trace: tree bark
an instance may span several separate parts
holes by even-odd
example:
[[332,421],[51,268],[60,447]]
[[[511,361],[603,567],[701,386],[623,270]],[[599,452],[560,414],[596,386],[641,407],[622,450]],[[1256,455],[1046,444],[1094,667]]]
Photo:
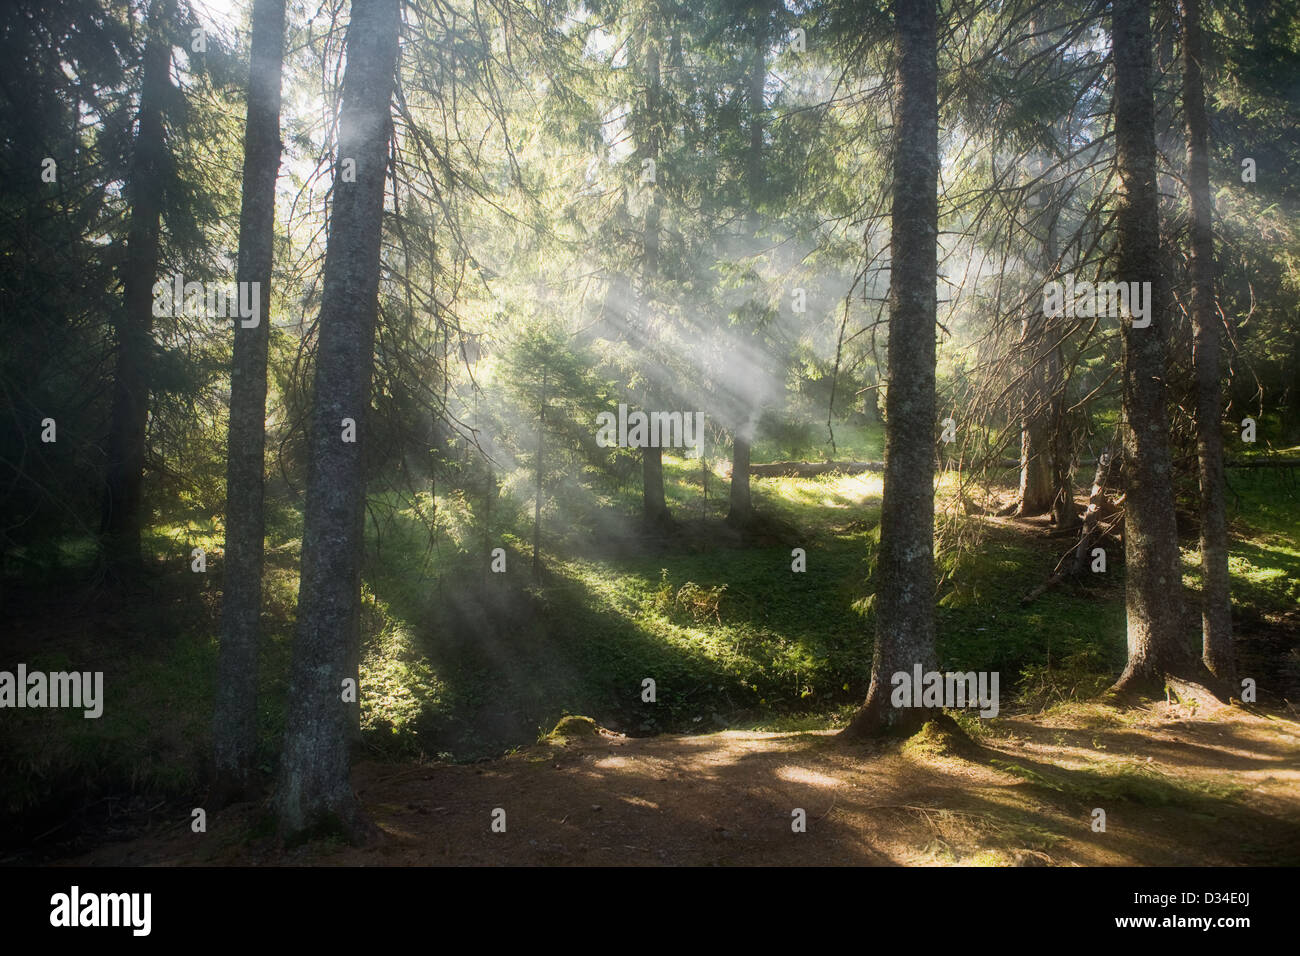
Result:
[[1027,517],[1050,513],[1056,527],[1073,527],[1079,522],[1074,507],[1072,479],[1064,410],[1064,381],[1060,346],[1056,341],[1060,334],[1060,323],[1039,313],[1025,320],[1022,333],[1022,347],[1029,351],[1031,365],[1022,402],[1022,444],[1019,465],[1020,482],[1016,511],[1018,517]]
[[1103,538],[1102,522],[1113,515],[1118,510],[1112,506],[1109,500],[1109,491],[1116,483],[1116,473],[1123,474],[1123,459],[1114,459],[1104,453],[1099,459],[1096,468],[1080,537],[1069,565],[1069,573],[1076,576],[1084,574],[1088,569],[1092,550]]
[[1204,42],[1201,25],[1199,0],[1182,0],[1184,60],[1183,95],[1186,121],[1191,233],[1192,317],[1201,516],[1200,542],[1202,579],[1203,662],[1213,675],[1231,686],[1236,683],[1231,621],[1223,448],[1221,418],[1220,324],[1217,318],[1214,293],[1213,205],[1209,180],[1209,136],[1203,79]]
[[259,282],[259,323],[250,329],[235,321],[228,440],[227,500],[221,636],[214,718],[214,770],[225,799],[238,799],[248,792],[256,739],[256,703],[264,547],[264,470],[265,416],[276,183],[281,153],[280,118],[285,16],[285,0],[256,0],[253,10],[237,282]]
[[662,465],[662,449],[658,447],[645,447],[643,451],[643,487],[644,501],[643,514],[646,522],[651,525],[661,526],[671,524],[672,518],[666,504],[666,499]]
[[930,714],[923,708],[895,708],[891,703],[892,674],[911,671],[919,663],[924,671],[936,670],[933,535],[934,512],[938,142],[936,0],[894,0],[897,55],[895,126],[897,132],[892,209],[885,465],[880,544],[876,574],[876,636],[871,681],[867,698],[844,734],[853,737],[916,730]]
[[[1029,357],[1021,411],[1022,433],[1019,493],[1016,514],[1022,518],[1052,512],[1059,496],[1056,481],[1059,475],[1056,459],[1059,444],[1054,440],[1061,423],[1057,414],[1060,407],[1058,395],[1061,386],[1059,350],[1054,343],[1055,323],[1040,309],[1027,314],[1022,324],[1021,351]],[[1044,277],[1052,274],[1057,259],[1055,236],[1056,210],[1052,191],[1042,179],[1027,198],[1033,230],[1039,245],[1040,263]],[[1029,33],[1038,37],[1030,46],[1031,54],[1037,56],[1046,52],[1050,44],[1043,20],[1035,18],[1030,20]],[[1040,154],[1034,158],[1029,170],[1036,177],[1041,177],[1045,165]]]
[[[750,478],[751,456],[751,444],[738,428],[733,440],[732,470],[730,479],[728,523],[737,526],[744,526],[753,520],[753,510]],[[749,427],[745,425],[740,428]]]
[[533,544],[532,565],[534,580],[540,583],[541,568],[540,563],[541,513],[544,486],[544,438],[547,379],[547,367],[543,364],[537,440]]
[[108,440],[106,482],[101,527],[106,562],[111,574],[119,576],[139,569],[141,563],[142,495],[153,344],[153,287],[157,279],[162,200],[159,184],[164,176],[166,153],[163,110],[168,94],[171,51],[168,29],[173,13],[173,0],[155,0],[149,11],[142,74],[138,129],[128,188],[131,204],[123,278],[123,305],[115,315],[116,359]]
[[1165,394],[1166,354],[1170,320],[1167,283],[1160,249],[1151,60],[1150,0],[1115,0],[1113,7],[1114,104],[1119,191],[1116,217],[1118,237],[1117,280],[1125,282],[1151,282],[1150,325],[1134,329],[1131,319],[1122,319],[1125,429],[1124,433],[1126,592],[1128,655],[1126,668],[1113,689],[1117,692],[1160,692],[1171,675],[1189,676],[1193,670],[1183,632],[1182,574],[1176,524],[1169,428]]
[[[1066,379],[1063,372],[1062,335],[1062,324],[1059,318],[1044,316],[1044,330],[1046,354],[1046,386],[1050,435],[1048,439],[1052,494],[1051,511],[1053,524],[1058,530],[1078,527],[1081,523],[1074,499],[1072,452],[1066,417]],[[1057,211],[1054,207],[1049,213],[1044,250],[1045,270],[1054,270],[1058,256],[1056,237]]]
[[[342,827],[355,835],[362,821],[350,783],[349,706],[341,701],[343,681],[354,675],[356,631],[365,490],[361,454],[370,397],[380,264],[381,228],[399,26],[399,0],[354,0],[346,41],[346,67],[334,185],[335,200],[326,254],[309,442],[310,475],[307,489],[297,627],[292,664],[287,724],[275,805],[282,832],[293,836],[321,827]],[[354,419],[357,442],[341,441],[342,419]],[[348,159],[356,161],[354,183],[340,175]]]
[[[751,112],[749,153],[748,157],[751,207],[749,217],[751,235],[756,237],[760,222],[758,210],[763,191],[763,168],[762,155],[764,134],[765,90],[767,74],[766,62],[770,8],[767,2],[760,2],[754,12],[756,18],[755,45],[748,92]],[[726,521],[730,524],[742,528],[753,523],[754,517],[750,481],[752,414],[734,428],[729,510]]]
[[[658,185],[651,186],[652,198],[645,215],[643,243],[642,286],[642,303],[643,320],[639,323],[648,343],[654,341],[655,325],[653,318],[654,289],[658,271],[660,215]],[[645,101],[649,129],[645,134],[645,157],[658,162],[661,113],[660,32],[657,9],[652,8],[645,67],[647,84]],[[672,522],[665,495],[661,448],[646,446],[642,454],[643,490],[643,516],[649,526],[665,526]]]
[[1049,357],[1043,354],[1046,322],[1041,314],[1026,317],[1022,326],[1021,347],[1029,353],[1030,366],[1022,399],[1022,438],[1018,505],[1016,514],[1022,518],[1051,512],[1055,499],[1054,474],[1051,443],[1053,424],[1047,365]]
[[[1053,451],[1052,458],[1054,497],[1052,509],[1052,524],[1059,530],[1079,527],[1082,523],[1074,499],[1072,455],[1067,424],[1064,377],[1061,372],[1063,364],[1060,346],[1053,350],[1053,363],[1049,369],[1049,374],[1058,384],[1054,386],[1052,401],[1053,434],[1051,439]],[[1049,334],[1055,334],[1056,329],[1049,326]]]

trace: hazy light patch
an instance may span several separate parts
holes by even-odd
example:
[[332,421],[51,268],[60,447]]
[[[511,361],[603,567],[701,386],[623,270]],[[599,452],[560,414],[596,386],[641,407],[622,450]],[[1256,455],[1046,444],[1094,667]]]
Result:
[[616,36],[603,28],[595,27],[587,35],[584,55],[601,60],[609,58],[617,45],[618,41]]
[[776,774],[779,778],[787,782],[803,784],[823,788],[836,788],[842,785],[842,781],[838,779],[806,768],[794,766],[785,766],[777,769]]
[[230,43],[239,32],[239,28],[244,19],[245,5],[237,0],[192,0],[191,6],[202,25],[220,37],[223,43]]
[[661,809],[657,803],[643,798],[632,796],[625,796],[620,798],[624,802],[632,805],[644,807],[655,810]]

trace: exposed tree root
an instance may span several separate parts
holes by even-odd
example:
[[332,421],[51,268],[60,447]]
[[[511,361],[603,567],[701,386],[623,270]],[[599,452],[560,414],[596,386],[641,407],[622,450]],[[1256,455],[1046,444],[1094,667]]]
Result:
[[920,731],[927,720],[933,717],[935,712],[922,708],[899,708],[892,706],[889,697],[890,689],[873,687],[874,694],[870,693],[849,724],[840,732],[839,737],[846,740],[863,740],[885,738],[907,738]]
[[965,732],[955,720],[941,709],[893,707],[888,698],[890,691],[886,690],[873,699],[870,695],[847,727],[837,735],[841,739],[850,742],[885,739],[902,740],[925,734],[943,749],[965,754],[976,752],[980,748]]
[[1135,704],[1144,698],[1157,699],[1163,696],[1208,712],[1214,712],[1228,705],[1231,699],[1230,691],[1203,666],[1191,665],[1167,671],[1150,666],[1134,666],[1131,662],[1122,675],[1104,696],[1107,701],[1117,706],[1127,706]]

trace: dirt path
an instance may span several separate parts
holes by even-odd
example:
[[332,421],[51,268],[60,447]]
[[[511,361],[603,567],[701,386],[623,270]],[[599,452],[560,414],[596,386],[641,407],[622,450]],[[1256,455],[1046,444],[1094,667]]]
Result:
[[[905,746],[847,746],[828,732],[795,734],[739,732],[633,739],[606,734],[544,743],[509,757],[472,766],[361,764],[353,783],[382,835],[366,848],[319,843],[286,853],[246,840],[258,808],[243,805],[212,816],[206,834],[191,834],[187,825],[100,849],[74,861],[86,864],[295,864],[388,865],[473,864],[919,865],[1300,864],[1300,723],[1228,709],[1201,717],[1162,704],[1137,712],[1081,704],[1053,718],[1004,718],[967,758],[921,738]],[[506,833],[491,832],[493,808],[506,811]],[[806,811],[807,832],[792,832],[792,810]],[[1106,810],[1106,832],[1091,829],[1094,808]]]

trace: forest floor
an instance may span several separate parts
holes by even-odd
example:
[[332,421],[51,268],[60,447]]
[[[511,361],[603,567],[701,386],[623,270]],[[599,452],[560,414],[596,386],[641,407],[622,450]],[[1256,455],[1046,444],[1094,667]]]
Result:
[[[472,765],[364,763],[355,768],[354,787],[378,833],[365,847],[322,841],[289,852],[251,836],[263,811],[255,804],[236,805],[209,818],[206,834],[192,834],[187,821],[67,861],[87,865],[646,865],[1300,865],[1300,722],[1233,707],[1203,715],[1162,701],[1135,711],[1094,704],[1062,704],[1040,716],[995,718],[973,748],[955,748],[943,737],[925,734],[905,744],[848,744],[829,732],[773,733],[731,731],[695,736],[625,737],[591,727],[589,735],[551,736],[522,752]],[[505,810],[506,832],[491,829],[496,807]],[[806,812],[806,832],[793,832],[797,809]],[[1095,810],[1105,810],[1105,832],[1093,831]]]
[[[543,581],[483,574],[471,550],[449,562],[430,559],[427,530],[393,501],[373,542],[363,595],[362,746],[352,781],[376,835],[363,847],[325,840],[284,851],[268,834],[266,808],[253,803],[208,811],[206,833],[191,832],[191,809],[204,806],[221,588],[220,528],[190,522],[161,530],[154,573],[129,593],[103,586],[73,555],[6,583],[4,660],[43,670],[103,669],[108,703],[100,720],[61,708],[11,710],[0,725],[0,863],[164,864],[543,864],[1300,865],[1300,495],[1289,472],[1233,475],[1233,613],[1240,673],[1258,682],[1258,704],[1199,713],[1162,700],[1129,710],[1094,702],[1124,665],[1123,547],[1107,544],[1114,569],[1041,590],[1071,540],[1054,535],[1045,520],[956,514],[944,526],[966,542],[939,552],[939,662],[948,670],[1002,673],[1002,712],[990,720],[952,711],[975,747],[930,735],[899,743],[848,744],[835,736],[865,695],[871,667],[870,571],[879,531],[879,475],[768,478],[754,483],[770,539],[735,543],[725,536],[726,498],[694,496],[689,462],[665,462],[679,528],[669,541],[634,536],[552,539]],[[280,744],[297,586],[297,526],[289,512],[268,542],[257,770],[269,782]],[[1189,526],[1182,540],[1189,638],[1199,639],[1197,538]],[[568,715],[590,715],[591,736],[546,734]],[[526,538],[506,535],[512,569],[528,569]],[[192,574],[187,559],[196,541],[210,553],[208,574]],[[792,573],[792,545],[807,550],[807,572]],[[654,703],[641,696],[646,675],[658,683]],[[494,809],[505,810],[506,832],[491,829]],[[994,485],[991,510],[1015,491]],[[1094,810],[1105,811],[1105,832],[1093,830]],[[807,832],[791,827],[802,808]]]

